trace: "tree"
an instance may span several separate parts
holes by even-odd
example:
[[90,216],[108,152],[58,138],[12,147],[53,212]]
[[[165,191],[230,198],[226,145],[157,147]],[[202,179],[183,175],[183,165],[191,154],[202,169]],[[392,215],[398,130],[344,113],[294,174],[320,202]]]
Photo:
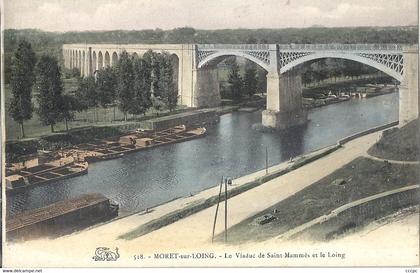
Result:
[[[78,87],[76,91],[76,97],[79,102],[79,106],[81,110],[87,110],[88,108],[97,107],[99,102],[99,98],[95,81],[95,78],[92,76],[88,76],[90,77],[80,78],[78,82]],[[96,109],[95,110],[96,120],[98,120]]]
[[343,60],[341,59],[334,59],[328,58],[330,59],[326,59],[326,61],[329,71],[329,75],[330,77],[334,77],[335,82],[337,82],[337,77],[338,77],[342,76],[343,66]]
[[259,67],[257,67],[257,81],[258,79],[257,85],[257,89],[259,92],[266,93],[267,87],[267,72],[266,70]]
[[150,63],[145,60],[141,58],[136,58],[133,60],[134,82],[134,87],[133,98],[131,107],[129,111],[132,114],[145,114],[148,109],[152,106],[151,95],[151,67]]
[[54,125],[63,119],[64,100],[63,97],[63,85],[61,79],[61,72],[56,59],[52,57],[44,55],[40,59],[37,65],[37,69],[36,88],[39,93],[37,97],[38,107],[37,112],[43,125],[51,125],[51,132],[54,132]]
[[11,65],[11,77],[10,81],[11,85],[11,89],[13,96],[10,103],[9,110],[10,116],[20,125],[21,131],[21,137],[25,138],[24,125],[24,121],[32,118],[33,107],[32,100],[32,90],[35,79],[35,74],[34,69],[36,62],[36,57],[34,52],[31,47],[31,44],[25,41],[21,41],[14,55]]
[[[106,108],[111,104],[115,102],[117,95],[116,88],[117,90],[117,81],[116,68],[107,66],[106,68],[97,71],[96,78],[96,90],[98,97],[98,102],[101,107]],[[114,115],[113,120],[115,120],[115,103],[114,106]]]
[[257,69],[255,64],[250,61],[247,61],[245,65],[245,73],[244,77],[243,86],[244,92],[249,96],[251,96],[256,93],[258,81],[257,76]]
[[194,38],[196,34],[196,30],[194,28],[188,27],[184,27],[180,28],[176,28],[170,31],[167,36],[166,41],[169,43],[194,43]]
[[79,112],[85,109],[84,108],[82,104],[81,106],[80,100],[77,99],[76,96],[68,94],[64,94],[63,97],[63,101],[62,116],[65,122],[66,127],[66,131],[68,131],[68,122],[72,120],[74,120],[76,110],[78,112]]
[[104,108],[108,105],[114,102],[116,98],[116,94],[117,82],[116,72],[114,68],[109,66],[105,68],[97,71],[96,78],[96,88],[97,100],[99,105]]
[[161,98],[169,110],[172,111],[176,108],[178,97],[178,92],[177,87],[174,81],[174,73],[170,55],[168,53],[164,53],[160,59],[161,63],[160,64],[160,79],[158,83],[159,85],[159,90],[161,90]]
[[159,97],[152,96],[151,99],[151,101],[153,108],[157,110],[158,111],[162,110],[164,108],[165,104],[161,98]]
[[132,106],[132,102],[134,95],[134,75],[132,62],[131,58],[125,50],[121,55],[118,63],[117,84],[117,95],[119,103],[119,108],[124,114],[124,120],[127,121],[127,114],[130,110]]
[[236,100],[240,100],[242,95],[243,83],[242,78],[239,73],[239,67],[235,60],[230,65],[229,73],[228,78],[228,82],[230,86],[230,92],[232,96],[232,99]]
[[161,71],[162,71],[161,67],[163,62],[164,62],[162,53],[161,55],[152,51],[148,51],[145,55],[144,57],[151,65],[151,92],[152,92],[151,96],[154,97],[162,97],[162,92],[164,91],[160,88],[163,87],[159,84],[161,77]]
[[361,75],[362,64],[355,61],[346,61],[344,64],[344,75],[346,76],[350,76],[352,80],[355,76],[357,76]]

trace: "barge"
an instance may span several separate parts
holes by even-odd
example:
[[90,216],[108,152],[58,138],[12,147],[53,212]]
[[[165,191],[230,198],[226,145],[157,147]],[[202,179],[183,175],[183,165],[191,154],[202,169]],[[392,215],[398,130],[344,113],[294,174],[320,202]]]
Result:
[[118,139],[98,141],[94,143],[83,144],[75,147],[73,153],[77,154],[77,157],[89,162],[94,162],[122,157],[126,154],[164,145],[176,143],[200,137],[205,135],[206,131],[205,127],[200,127],[189,129],[187,129],[185,125],[175,126],[175,127],[160,131],[143,131],[137,130],[129,134],[122,136]]
[[52,168],[39,168],[40,171],[34,172],[29,172],[24,170],[20,170],[16,172],[9,174],[6,178],[6,193],[9,194],[21,192],[27,189],[42,185],[49,183],[55,182],[77,176],[85,174],[88,172],[88,162],[71,162],[73,163],[66,164],[62,166],[56,166]]
[[43,237],[58,237],[90,226],[101,222],[106,221],[118,216],[119,205],[113,203],[107,198],[100,194],[95,193],[93,194],[88,194],[75,198],[57,202],[45,207],[29,210],[6,218],[6,236],[7,240],[28,240]]

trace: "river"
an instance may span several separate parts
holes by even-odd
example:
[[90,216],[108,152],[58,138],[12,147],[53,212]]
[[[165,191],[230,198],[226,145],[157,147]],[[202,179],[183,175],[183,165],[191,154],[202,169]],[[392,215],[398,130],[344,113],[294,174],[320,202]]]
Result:
[[363,130],[398,120],[398,92],[366,99],[354,99],[344,102],[310,110],[308,126],[272,133],[261,133],[251,129],[252,124],[261,122],[261,111],[251,113],[235,112],[221,116],[220,123],[208,127],[208,135],[198,139],[129,154],[122,158],[90,164],[88,174],[31,189],[24,193],[14,195],[7,199],[8,213],[13,214],[25,210],[44,206],[63,199],[75,197],[81,194],[99,192],[120,204],[120,213],[128,213],[137,211],[163,203],[176,198],[196,193],[210,187],[217,185],[222,175],[233,177],[239,177],[261,169],[265,167],[265,150],[268,146],[269,166],[288,160],[293,157],[333,144],[339,139]]

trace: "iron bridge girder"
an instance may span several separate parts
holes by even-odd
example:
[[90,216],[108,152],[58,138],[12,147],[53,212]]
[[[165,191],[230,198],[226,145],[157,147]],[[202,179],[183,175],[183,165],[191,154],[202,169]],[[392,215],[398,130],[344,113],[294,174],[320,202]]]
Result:
[[[390,44],[304,44],[274,45],[277,50],[273,51],[271,45],[265,44],[254,44],[256,45],[244,44],[233,45],[227,44],[212,44],[208,45],[197,45],[197,67],[201,68],[211,61],[218,57],[231,55],[240,56],[255,62],[268,71],[272,65],[277,65],[277,69],[281,74],[296,66],[309,60],[321,58],[340,58],[352,60],[366,64],[374,67],[401,81],[404,73],[404,65],[402,45]],[[277,54],[277,64],[273,64],[271,54]]]

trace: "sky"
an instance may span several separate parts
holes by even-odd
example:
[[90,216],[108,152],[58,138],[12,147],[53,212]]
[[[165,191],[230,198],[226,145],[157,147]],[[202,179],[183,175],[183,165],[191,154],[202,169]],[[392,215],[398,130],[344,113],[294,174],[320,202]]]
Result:
[[329,27],[352,26],[395,26],[418,25],[418,0],[412,0],[3,0],[4,28],[35,28],[47,31],[61,31],[109,30],[118,29],[130,30],[153,29],[169,29],[188,26],[198,29],[254,28],[270,28],[307,27],[318,25]]

